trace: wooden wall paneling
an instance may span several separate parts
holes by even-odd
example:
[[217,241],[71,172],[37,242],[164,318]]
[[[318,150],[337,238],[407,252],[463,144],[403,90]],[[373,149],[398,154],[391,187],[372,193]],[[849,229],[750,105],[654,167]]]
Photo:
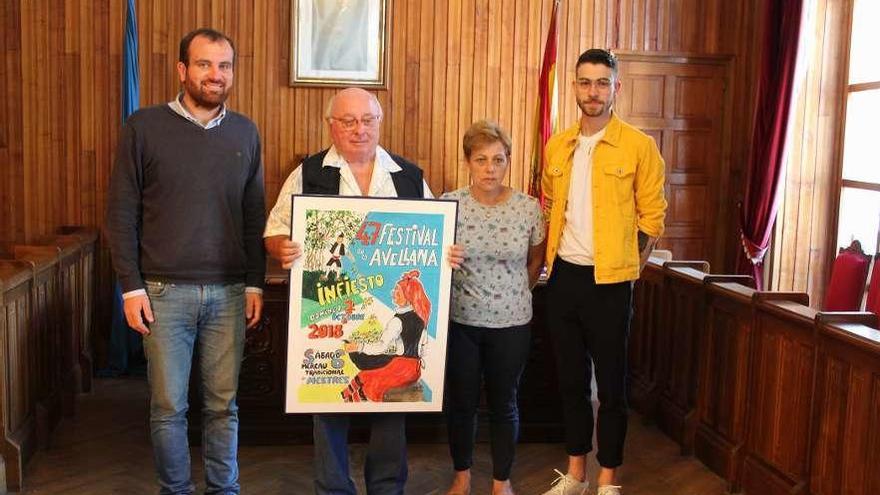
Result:
[[718,53],[720,50],[720,44],[721,32],[724,30],[723,23],[729,20],[722,18],[722,2],[701,2],[704,6],[703,17],[695,19],[697,23],[702,25],[704,32],[702,33],[702,40],[704,40],[703,51],[710,53]]
[[660,242],[660,248],[672,250],[676,259],[708,259],[713,265],[722,266],[722,256],[715,241],[718,233],[727,228],[702,213],[715,210],[722,219],[729,204],[718,194],[729,167],[726,158],[729,143],[725,131],[730,128],[729,94],[727,90],[731,59],[724,56],[674,56],[623,52],[619,55],[622,87],[615,107],[623,119],[641,129],[654,138],[666,162],[666,197],[668,204],[665,232]]
[[21,72],[21,15],[19,2],[3,2],[0,8],[0,61],[3,65],[0,77],[0,142],[0,209],[0,249],[9,252],[16,240],[24,237],[24,208],[20,207],[24,203],[25,192],[23,172],[23,118]]
[[74,359],[78,360],[82,376],[80,389],[86,393],[91,391],[91,380],[94,369],[93,340],[97,309],[96,296],[98,287],[97,280],[97,253],[98,231],[94,228],[75,226],[62,226],[57,229],[59,235],[53,240],[60,245],[68,245],[75,240],[79,257],[77,264],[77,283],[75,290],[78,303],[73,316],[79,323],[78,342]]
[[645,19],[646,9],[645,0],[634,0],[631,9],[631,17],[623,26],[623,31],[630,33],[630,39],[627,45],[629,50],[641,50],[645,43]]
[[[274,91],[273,89],[284,82],[289,75],[286,65],[282,64],[281,52],[289,51],[287,45],[279,40],[288,39],[281,34],[289,31],[289,16],[284,17],[272,12],[261,13],[254,9],[248,9],[246,4],[239,2],[234,2],[235,8],[233,19],[237,21],[236,31],[246,33],[249,26],[254,24],[261,14],[267,21],[264,39],[280,41],[274,43],[268,42],[266,47],[265,76],[262,89],[259,94],[265,94],[266,108],[264,122],[265,135],[262,139],[268,143],[274,143],[273,147],[269,145],[263,154],[264,168],[266,163],[279,164],[282,159],[281,151],[284,147],[280,144],[285,137],[281,137],[280,128],[281,117],[284,112],[283,99],[284,92]],[[279,173],[279,167],[275,166],[275,172]],[[254,68],[262,67],[255,62]],[[243,95],[250,94],[244,90]],[[244,40],[249,37],[244,34]],[[287,160],[293,158],[288,155]]]
[[[5,493],[8,491],[6,479],[6,464],[3,453],[3,449],[0,449],[0,493]],[[4,442],[4,437],[0,436],[0,442]]]
[[724,13],[721,20],[731,28],[722,30],[722,51],[737,54],[730,86],[733,104],[731,108],[731,120],[729,160],[730,168],[725,180],[726,188],[726,196],[730,202],[725,218],[718,217],[718,221],[728,226],[723,234],[716,242],[722,251],[725,270],[735,270],[737,255],[742,252],[741,241],[739,234],[739,210],[737,205],[744,195],[744,184],[751,141],[753,115],[756,110],[757,92],[757,80],[761,49],[762,21],[763,2],[759,0],[748,0],[741,2],[722,2]]
[[[85,21],[85,25],[92,27],[91,45],[83,45],[80,51],[88,57],[93,57],[92,71],[82,71],[84,79],[80,84],[90,99],[94,114],[87,110],[83,115],[92,115],[92,120],[82,122],[79,128],[86,129],[83,136],[91,141],[85,149],[88,161],[78,166],[91,166],[94,170],[96,188],[95,195],[95,220],[83,221],[84,225],[97,228],[103,228],[106,205],[107,189],[112,164],[115,158],[116,148],[121,121],[121,92],[112,88],[120,87],[113,83],[120,80],[123,26],[125,15],[125,5],[121,2],[89,2],[92,10],[85,15],[91,19]],[[98,321],[102,324],[97,328],[94,353],[102,357],[98,366],[106,368],[112,317],[114,281],[108,245],[102,243],[97,254],[99,289],[97,300]],[[139,54],[141,69],[140,84],[150,75],[144,69],[149,59],[141,43]],[[147,28],[139,21],[139,34]],[[148,88],[141,87],[142,102]],[[138,2],[139,7],[145,2]]]
[[82,369],[85,354],[82,350],[84,344],[81,312],[85,310],[82,304],[82,289],[83,283],[81,246],[77,236],[56,235],[45,238],[45,244],[57,250],[59,262],[59,296],[62,315],[69,319],[71,325],[63,331],[65,371],[68,382],[65,386],[65,414],[70,415],[75,414],[75,394],[88,390],[84,387],[90,387],[91,379],[85,375],[91,375],[92,369]]
[[[609,16],[608,13],[609,6],[612,4],[606,0],[593,0],[593,41],[592,46],[599,48],[611,48],[615,46],[608,37],[608,32],[612,30],[608,25]],[[578,53],[570,53],[577,60]],[[568,80],[574,80],[570,78]]]
[[660,383],[660,393],[656,415],[658,426],[680,445],[683,454],[692,453],[696,421],[695,407],[696,403],[699,340],[704,327],[704,305],[705,301],[704,280],[709,271],[709,264],[705,262],[681,261],[669,261],[664,264],[664,272],[666,279],[666,324],[662,326],[659,337],[661,358],[659,375]]
[[810,490],[813,495],[829,495],[842,493],[860,495],[880,493],[880,471],[874,468],[880,461],[880,334],[877,330],[877,316],[869,313],[852,313],[846,314],[820,313],[817,318],[818,334],[818,357],[813,429]]
[[[414,133],[407,141],[416,143],[417,155],[411,157],[421,165],[432,183],[438,181],[432,178],[440,174],[434,172],[436,166],[432,161],[431,149],[432,121],[433,108],[431,104],[433,91],[433,74],[434,56],[433,52],[434,38],[434,18],[433,13],[435,1],[419,1],[417,24],[414,29],[419,32],[418,43],[414,40],[408,43],[418,48],[418,55],[413,66],[417,68],[417,75],[412,76],[416,85],[413,94],[413,99],[417,104],[416,118],[408,120],[413,123]],[[427,125],[418,125],[423,122]]]
[[[70,324],[66,326],[63,338],[65,342],[64,358],[68,364],[64,374],[69,375],[69,387],[71,399],[76,393],[91,391],[91,353],[89,349],[86,318],[88,311],[86,292],[86,263],[87,259],[83,252],[86,242],[81,235],[67,235],[59,234],[44,237],[40,239],[42,245],[57,252],[59,263],[59,281],[61,308],[62,313]],[[72,400],[66,409],[68,414],[74,414],[74,404]]]
[[667,0],[668,25],[666,26],[666,49],[673,51],[683,51],[681,40],[682,33],[681,32],[681,13],[683,0]]
[[699,355],[700,362],[697,401],[698,422],[694,442],[694,455],[727,481],[729,492],[734,493],[739,490],[739,478],[746,440],[747,396],[749,373],[751,366],[749,350],[751,346],[753,313],[752,302],[755,290],[748,285],[754,285],[750,276],[707,281],[706,325]]
[[655,416],[660,393],[660,358],[662,354],[659,347],[663,328],[669,323],[665,320],[666,300],[665,273],[663,269],[663,260],[651,257],[635,285],[633,306],[634,312],[628,346],[629,401],[633,408],[645,416],[651,418]]
[[[96,159],[96,130],[95,85],[85,83],[72,85],[78,92],[70,95],[79,102],[78,121],[68,124],[74,131],[72,135],[68,134],[65,139],[72,139],[79,155],[71,157],[67,163],[76,163],[81,161],[80,173],[82,178],[79,188],[81,203],[78,208],[74,204],[74,209],[79,211],[79,220],[72,223],[91,224],[99,217],[99,208],[98,192],[100,188]],[[78,26],[78,45],[71,46],[70,51],[78,54],[78,65],[77,79],[86,81],[90,75],[94,75],[96,54],[93,48],[95,44],[94,20],[95,16],[93,2],[84,2],[79,4],[77,17],[68,24]],[[86,48],[79,51],[80,46]]]
[[680,51],[693,52],[703,52],[707,51],[704,45],[704,41],[712,39],[706,36],[705,30],[709,20],[706,16],[706,12],[705,7],[711,2],[696,2],[689,4],[682,2],[679,18],[681,22],[681,46]]
[[447,2],[447,20],[448,18],[447,35],[445,42],[445,90],[443,120],[443,125],[438,129],[442,129],[443,145],[446,152],[443,161],[442,188],[450,192],[458,187],[459,148],[458,117],[457,113],[448,109],[458,108],[460,95],[460,79],[459,75],[463,69],[462,64],[462,26],[459,21],[462,17],[462,2]]
[[98,234],[94,229],[90,231],[85,239],[81,238],[82,274],[82,299],[81,303],[82,315],[82,324],[80,354],[79,358],[81,370],[84,370],[83,377],[82,390],[87,393],[91,392],[92,388],[91,380],[95,367],[94,341],[96,333],[97,298],[98,280],[97,248]]
[[[561,2],[558,22],[557,67],[557,77],[562,95],[573,95],[569,88],[576,77],[575,65],[569,59],[573,58],[576,60],[582,50],[580,46],[581,40],[575,35],[580,31],[580,27],[586,25],[580,23],[582,11],[589,9],[588,3],[580,2]],[[569,109],[576,102],[572,99],[559,99],[559,109]],[[561,120],[561,129],[565,129],[572,123],[567,120]],[[550,27],[542,27],[542,32],[546,32]],[[540,52],[543,58],[543,46]],[[599,32],[604,34],[604,30]]]
[[[6,231],[10,222],[8,218],[11,214],[11,208],[13,204],[8,184],[11,180],[11,165],[9,157],[9,142],[8,135],[11,117],[8,109],[7,101],[3,101],[0,105],[0,180],[0,218],[0,231]],[[4,2],[0,7],[0,67],[4,68],[0,78],[0,95],[5,95],[9,93],[8,69],[7,64],[9,51],[7,47],[7,26],[10,17],[8,12],[9,8],[8,2]],[[3,245],[8,234],[0,234],[0,252],[4,249]],[[12,82],[13,87],[16,82]]]
[[653,46],[652,47],[658,51],[663,51],[668,50],[669,26],[669,22],[668,20],[670,15],[669,8],[669,0],[658,0],[657,21],[657,31]]
[[475,57],[476,46],[475,21],[476,0],[467,0],[462,2],[460,22],[461,26],[461,36],[460,55],[461,61],[458,82],[458,125],[454,133],[454,141],[456,145],[455,176],[455,189],[469,183],[465,180],[467,171],[463,163],[464,155],[460,149],[461,137],[473,121],[474,109],[473,100],[474,74],[481,70],[476,66]]
[[[65,119],[61,111],[76,111],[76,103],[62,110],[59,105],[48,105],[47,126],[51,145],[47,151],[47,165],[48,199],[51,210],[47,212],[45,221],[51,231],[54,218],[60,218],[67,223],[72,221],[68,218],[78,212],[70,207],[73,194],[78,183],[79,169],[65,170],[69,180],[64,182],[51,179],[65,175],[62,171],[65,163],[64,128]],[[40,94],[58,93],[61,101],[71,93],[63,88],[63,82],[68,76],[72,76],[69,65],[73,58],[66,53],[64,25],[66,8],[63,2],[49,2],[47,21],[50,34],[46,51],[46,62],[48,67],[56,67],[61,76],[57,78],[47,78],[41,73],[41,77],[48,80],[46,84],[46,92]]]
[[67,322],[60,311],[58,279],[58,254],[56,249],[43,246],[14,246],[15,259],[30,264],[32,271],[32,278],[30,300],[30,318],[31,326],[27,333],[28,347],[28,365],[30,372],[27,378],[35,415],[37,443],[40,448],[48,448],[50,433],[62,418],[63,394],[63,386],[65,378],[64,359],[61,331]]
[[[530,442],[561,442],[564,438],[561,396],[557,393],[559,386],[556,356],[552,338],[546,324],[547,318],[547,285],[541,282],[533,291],[533,313],[530,350],[526,366],[521,379],[518,395],[520,407],[521,441]],[[479,413],[480,421],[478,428],[484,434],[480,440],[488,441],[489,424],[487,410],[483,402]]]
[[489,49],[490,45],[489,32],[488,0],[475,0],[475,5],[473,21],[473,35],[474,39],[473,52],[473,69],[469,82],[469,90],[471,94],[471,111],[467,118],[466,125],[460,130],[461,136],[473,121],[488,116],[487,101],[488,73],[491,68],[489,64]]
[[[518,0],[505,0],[502,2],[498,2],[493,10],[498,27],[497,46],[494,51],[493,55],[495,59],[493,63],[497,68],[490,72],[490,77],[496,77],[499,85],[499,91],[489,91],[494,111],[487,112],[487,116],[496,120],[510,133],[515,127],[513,117],[515,96],[514,89],[514,82],[516,78],[516,63],[513,50],[515,46],[516,15],[518,8]],[[509,169],[506,180],[507,185],[513,184],[513,171]],[[517,166],[517,175],[521,175],[521,169]],[[513,187],[521,189],[518,184]],[[526,163],[522,159],[519,163]],[[524,133],[522,139],[528,134]]]
[[30,397],[28,383],[27,333],[31,325],[31,305],[32,267],[27,263],[18,261],[0,260],[0,284],[3,290],[3,304],[0,308],[0,320],[3,320],[3,332],[0,336],[0,342],[4,359],[0,363],[0,424],[0,446],[6,467],[6,483],[9,490],[16,491],[22,489],[24,465],[36,450],[36,426],[32,409],[28,406]]
[[[7,439],[7,431],[6,408],[8,403],[6,386],[7,380],[6,366],[5,365],[8,361],[6,349],[6,323],[4,298],[5,298],[4,276],[0,273],[0,493],[6,493],[8,490],[7,481],[7,465],[5,458],[7,451],[14,449]],[[0,267],[0,272],[4,271],[1,265]]]
[[511,120],[510,108],[513,61],[511,50],[513,43],[512,35],[511,16],[515,9],[515,0],[491,0],[489,11],[489,65],[487,85],[492,85],[494,80],[497,86],[497,90],[487,90],[487,103],[486,116],[505,123],[504,127],[509,129]]
[[0,263],[0,493],[6,493],[8,489],[7,482],[7,463],[5,459],[7,456],[11,458],[14,447],[7,439],[8,434],[7,427],[8,422],[7,417],[8,394],[7,385],[8,381],[7,370],[5,365],[8,361],[7,352],[6,324],[5,305],[4,301],[5,297],[5,280],[6,276],[4,266]]
[[406,49],[408,41],[406,37],[407,15],[411,2],[394,2],[391,19],[391,43],[390,50],[388,91],[385,97],[389,101],[382,107],[385,114],[385,122],[381,131],[380,141],[385,147],[405,154],[404,141],[405,137],[403,132],[393,132],[394,128],[403,131],[406,116],[404,111],[396,112],[395,108],[401,108],[409,95],[406,94]]
[[624,49],[626,49],[632,45],[637,37],[637,33],[632,28],[633,19],[635,15],[634,4],[634,0],[626,0],[628,1],[619,2],[616,22],[617,26],[617,45]]
[[445,144],[444,129],[446,118],[445,98],[447,94],[447,73],[448,47],[447,42],[449,26],[448,17],[448,3],[436,2],[432,6],[432,11],[428,18],[432,25],[433,38],[431,46],[426,49],[426,55],[432,52],[436,62],[432,64],[430,73],[432,90],[430,94],[430,126],[433,131],[428,135],[430,152],[427,162],[431,165],[429,186],[432,191],[445,191],[445,175],[446,163],[444,149]]
[[37,201],[30,202],[28,197],[25,202],[30,203],[22,211],[22,222],[23,234],[27,239],[38,226],[39,219],[30,206],[44,204],[41,200],[44,193],[38,185],[33,184],[32,176],[37,172],[37,167],[44,165],[33,159],[38,150],[48,146],[48,142],[40,143],[44,146],[38,146],[35,130],[41,129],[37,120],[40,116],[40,112],[35,103],[41,99],[35,97],[33,86],[35,83],[33,73],[39,62],[36,52],[37,43],[34,33],[38,28],[38,21],[33,12],[37,6],[37,2],[31,2],[27,5],[21,5],[21,36],[22,40],[21,57],[28,62],[22,64],[21,75],[22,121],[22,128],[31,132],[23,132],[23,153],[21,167],[22,181],[21,185],[23,191],[34,191],[28,196],[36,197]]
[[814,334],[816,311],[808,307],[808,296],[801,293],[761,293],[756,297],[753,344],[751,354],[753,372],[749,387],[749,412],[746,451],[742,471],[742,492],[749,495],[808,494],[811,418],[816,351]]

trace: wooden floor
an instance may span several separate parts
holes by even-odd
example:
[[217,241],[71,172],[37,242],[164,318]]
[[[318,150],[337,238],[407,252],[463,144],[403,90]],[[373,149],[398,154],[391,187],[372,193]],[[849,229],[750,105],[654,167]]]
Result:
[[[26,468],[26,494],[152,494],[157,492],[147,426],[147,386],[141,379],[96,379],[93,394],[80,397],[77,416],[62,422],[49,449],[37,453]],[[655,428],[644,425],[639,417],[632,414],[626,449],[626,463],[620,472],[626,495],[719,495],[725,493],[723,482],[695,459],[679,456],[677,446]],[[241,485],[245,494],[308,494],[313,493],[311,480],[312,450],[310,446],[279,446],[275,447],[242,447],[240,451]],[[532,444],[519,445],[513,476],[514,487],[519,495],[539,494],[548,489],[556,468],[563,469],[566,456],[562,444]],[[410,445],[409,454],[410,477],[406,494],[442,494],[451,475],[451,466],[446,445]],[[478,444],[475,458],[473,494],[489,493],[491,469],[487,444]],[[364,446],[353,445],[352,452],[355,474],[363,468]],[[194,479],[203,487],[200,452],[193,450]],[[363,484],[358,482],[360,493],[364,493]],[[592,472],[597,468],[591,456]]]

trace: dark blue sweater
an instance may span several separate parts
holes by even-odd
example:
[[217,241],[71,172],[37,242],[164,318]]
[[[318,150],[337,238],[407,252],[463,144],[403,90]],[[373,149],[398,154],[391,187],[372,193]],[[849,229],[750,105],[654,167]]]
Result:
[[198,284],[246,282],[247,286],[263,287],[265,271],[265,255],[262,238],[265,222],[264,190],[259,135],[254,123],[238,113],[228,111],[220,125],[206,130],[180,116],[165,104],[141,109],[127,120],[121,132],[114,169],[111,178],[105,227],[111,250],[113,264],[124,292],[144,288],[143,279],[153,278],[173,282]]

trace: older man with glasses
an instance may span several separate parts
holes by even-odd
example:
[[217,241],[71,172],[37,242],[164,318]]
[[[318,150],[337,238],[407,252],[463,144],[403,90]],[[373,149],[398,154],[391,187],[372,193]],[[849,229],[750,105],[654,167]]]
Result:
[[[374,95],[361,89],[348,88],[335,95],[328,105],[325,118],[330,130],[332,147],[304,159],[286,181],[270,214],[264,236],[265,246],[270,255],[279,260],[286,270],[302,253],[302,244],[290,239],[291,195],[300,193],[351,196],[432,198],[420,168],[401,157],[391,154],[378,145],[382,109]],[[371,434],[365,464],[365,481],[368,494],[402,494],[407,477],[405,428],[405,415],[397,413],[378,413],[369,415]],[[351,416],[346,414],[316,414],[314,419],[315,467],[315,493],[320,494],[356,494],[355,485],[349,474],[348,449],[347,440]],[[447,258],[454,267],[461,261],[461,252],[455,251]]]

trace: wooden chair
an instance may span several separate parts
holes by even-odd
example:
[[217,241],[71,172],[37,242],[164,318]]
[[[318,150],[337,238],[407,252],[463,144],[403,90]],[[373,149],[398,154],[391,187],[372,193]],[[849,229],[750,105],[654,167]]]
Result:
[[833,264],[831,278],[825,294],[823,311],[856,311],[860,309],[869,267],[872,258],[863,252],[859,241],[854,240],[848,248],[841,248],[839,253]]

